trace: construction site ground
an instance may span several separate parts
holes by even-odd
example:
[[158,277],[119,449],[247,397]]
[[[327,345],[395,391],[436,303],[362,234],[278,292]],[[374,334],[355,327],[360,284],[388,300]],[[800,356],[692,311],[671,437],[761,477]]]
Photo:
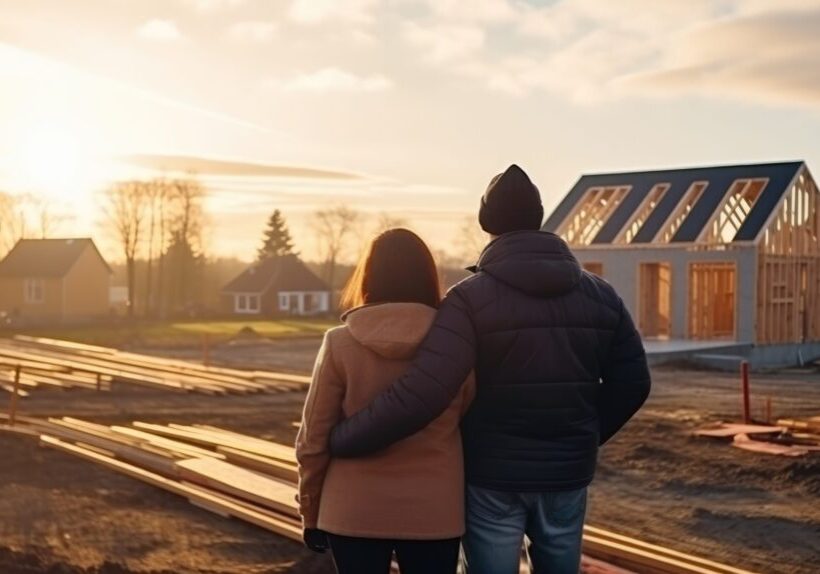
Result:
[[[724,443],[690,436],[691,431],[709,422],[737,420],[741,408],[737,375],[668,367],[654,368],[654,387],[650,400],[636,418],[601,451],[598,475],[591,489],[588,523],[630,536],[758,572],[802,574],[816,573],[820,548],[820,452],[798,459],[746,452]],[[0,437],[0,567],[2,574],[67,573],[332,573],[329,557],[316,555],[258,528],[200,510],[181,498],[70,456],[38,447],[35,438],[2,433]],[[293,442],[305,393],[211,397],[120,385],[110,392],[39,390],[20,403],[21,414],[29,416],[71,416],[109,424],[136,421],[212,424],[282,442]],[[774,417],[809,417],[820,413],[820,371],[807,369],[752,377],[753,406],[760,417],[766,397],[772,397]],[[304,339],[213,348],[211,359],[226,364],[302,372],[309,372],[319,341]],[[174,350],[174,356],[197,358],[198,351]]]

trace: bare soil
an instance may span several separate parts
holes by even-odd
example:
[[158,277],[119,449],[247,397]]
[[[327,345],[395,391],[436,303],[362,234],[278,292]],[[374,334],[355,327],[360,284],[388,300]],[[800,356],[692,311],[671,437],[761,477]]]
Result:
[[[814,574],[820,563],[820,454],[793,459],[742,451],[722,442],[690,437],[691,431],[707,422],[739,418],[738,380],[734,375],[665,367],[655,369],[653,395],[638,416],[601,451],[599,473],[591,489],[588,523],[653,542],[762,573]],[[35,439],[3,433],[0,442],[0,574],[237,573],[241,574],[294,573],[322,574],[332,572],[330,560],[255,527],[210,514],[173,495],[73,457],[38,447]],[[251,396],[213,397],[175,394],[118,384],[111,393],[41,390],[22,402],[23,414],[34,416],[73,416],[110,424],[136,420],[211,424],[286,442],[293,440],[304,397],[303,393]],[[820,373],[803,371],[753,376],[752,387],[758,412],[766,396],[772,396],[774,417],[802,417],[820,414]],[[216,348],[211,354],[215,361],[308,372],[319,343],[315,339]],[[175,351],[175,355],[196,357],[198,351]]]

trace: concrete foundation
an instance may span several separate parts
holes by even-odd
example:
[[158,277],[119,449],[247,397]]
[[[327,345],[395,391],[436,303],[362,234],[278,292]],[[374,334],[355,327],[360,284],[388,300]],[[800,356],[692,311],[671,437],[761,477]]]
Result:
[[820,360],[820,341],[800,344],[766,345],[757,345],[739,342],[671,340],[672,341],[644,341],[650,366],[679,361],[689,362],[697,366],[725,371],[737,371],[742,361],[748,361],[751,369],[756,371],[805,365]]

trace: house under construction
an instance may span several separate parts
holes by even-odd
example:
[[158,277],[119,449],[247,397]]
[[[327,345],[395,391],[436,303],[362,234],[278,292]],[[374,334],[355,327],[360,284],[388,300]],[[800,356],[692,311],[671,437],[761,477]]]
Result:
[[800,363],[820,357],[820,210],[818,206],[818,188],[804,162],[794,162],[589,175],[582,176],[544,224],[544,229],[564,237],[587,270],[603,277],[618,290],[633,315],[648,346],[658,351],[722,349],[732,357],[745,356],[755,367]]

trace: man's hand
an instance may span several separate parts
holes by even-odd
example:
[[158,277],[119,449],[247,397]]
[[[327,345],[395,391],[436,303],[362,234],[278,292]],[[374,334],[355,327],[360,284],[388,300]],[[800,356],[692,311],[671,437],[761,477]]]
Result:
[[303,539],[305,546],[313,552],[324,553],[329,547],[327,536],[325,532],[321,530],[313,528],[307,528],[303,530]]

